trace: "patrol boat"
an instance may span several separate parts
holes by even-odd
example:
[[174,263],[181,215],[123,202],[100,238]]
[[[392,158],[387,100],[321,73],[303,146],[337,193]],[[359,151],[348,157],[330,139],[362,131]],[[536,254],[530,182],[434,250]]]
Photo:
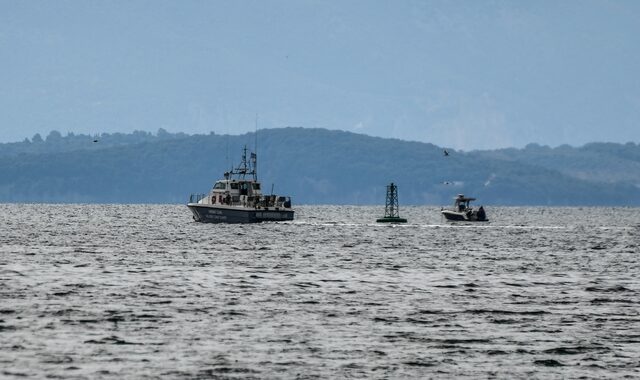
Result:
[[250,153],[250,160],[247,162],[247,149],[245,145],[243,152],[242,161],[238,167],[224,174],[224,179],[218,180],[208,194],[192,194],[187,205],[191,211],[196,222],[215,223],[253,223],[267,221],[286,221],[294,219],[294,211],[291,206],[291,200],[289,196],[263,195],[261,191],[261,185],[257,178],[257,153]]
[[454,204],[453,209],[442,209],[441,212],[447,220],[456,221],[488,221],[484,208],[481,205],[478,210],[474,210],[470,205],[470,202],[475,201],[475,198],[466,197],[462,194],[458,194],[456,198],[454,198]]

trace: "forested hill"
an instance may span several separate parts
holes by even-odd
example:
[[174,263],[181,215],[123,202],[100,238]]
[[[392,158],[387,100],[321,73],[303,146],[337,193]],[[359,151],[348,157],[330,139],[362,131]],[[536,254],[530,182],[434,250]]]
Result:
[[[345,132],[320,129],[282,128],[258,131],[259,176],[265,190],[289,194],[297,204],[384,204],[385,185],[393,181],[398,185],[401,204],[448,205],[455,194],[462,193],[477,197],[481,204],[504,205],[640,205],[640,147],[636,144],[589,144],[582,147],[561,146],[557,148],[529,145],[525,149],[461,152],[449,149],[446,157],[442,148],[431,144],[379,138]],[[205,193],[222,173],[239,162],[243,145],[253,149],[256,139],[254,133],[237,136],[172,134],[160,129],[156,134],[137,132],[130,134],[104,134],[96,136],[50,133],[45,139],[38,135],[19,143],[0,144],[0,202],[160,203],[185,203],[190,193]]]

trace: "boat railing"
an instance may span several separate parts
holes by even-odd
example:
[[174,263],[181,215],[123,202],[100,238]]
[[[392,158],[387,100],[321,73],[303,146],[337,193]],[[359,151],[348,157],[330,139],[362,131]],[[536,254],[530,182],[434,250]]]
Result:
[[257,208],[269,208],[273,207],[280,208],[291,208],[291,202],[289,197],[278,197],[274,195],[265,195],[259,197],[256,204]]
[[191,194],[189,199],[189,203],[197,203],[201,200],[207,197],[207,194]]

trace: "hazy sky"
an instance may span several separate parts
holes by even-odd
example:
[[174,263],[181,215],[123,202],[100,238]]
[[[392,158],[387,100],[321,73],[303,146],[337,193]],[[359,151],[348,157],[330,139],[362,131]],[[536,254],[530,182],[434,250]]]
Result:
[[255,115],[259,114],[259,128],[298,126],[347,130],[377,136],[423,141],[456,148],[475,149],[524,145],[533,142],[555,146],[565,143],[577,146],[591,141],[640,142],[640,1],[487,1],[375,1],[265,0],[249,1],[34,1],[0,0],[0,142],[16,141],[55,129],[64,133],[130,132],[136,130],[199,133],[240,133],[253,130]]

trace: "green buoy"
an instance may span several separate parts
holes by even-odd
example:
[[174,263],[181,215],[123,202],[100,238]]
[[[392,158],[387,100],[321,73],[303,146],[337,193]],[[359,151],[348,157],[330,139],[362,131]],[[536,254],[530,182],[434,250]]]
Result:
[[377,222],[384,223],[406,223],[407,219],[399,217],[399,211],[397,191],[397,186],[392,183],[386,187],[387,188],[385,210],[385,216],[376,220]]

